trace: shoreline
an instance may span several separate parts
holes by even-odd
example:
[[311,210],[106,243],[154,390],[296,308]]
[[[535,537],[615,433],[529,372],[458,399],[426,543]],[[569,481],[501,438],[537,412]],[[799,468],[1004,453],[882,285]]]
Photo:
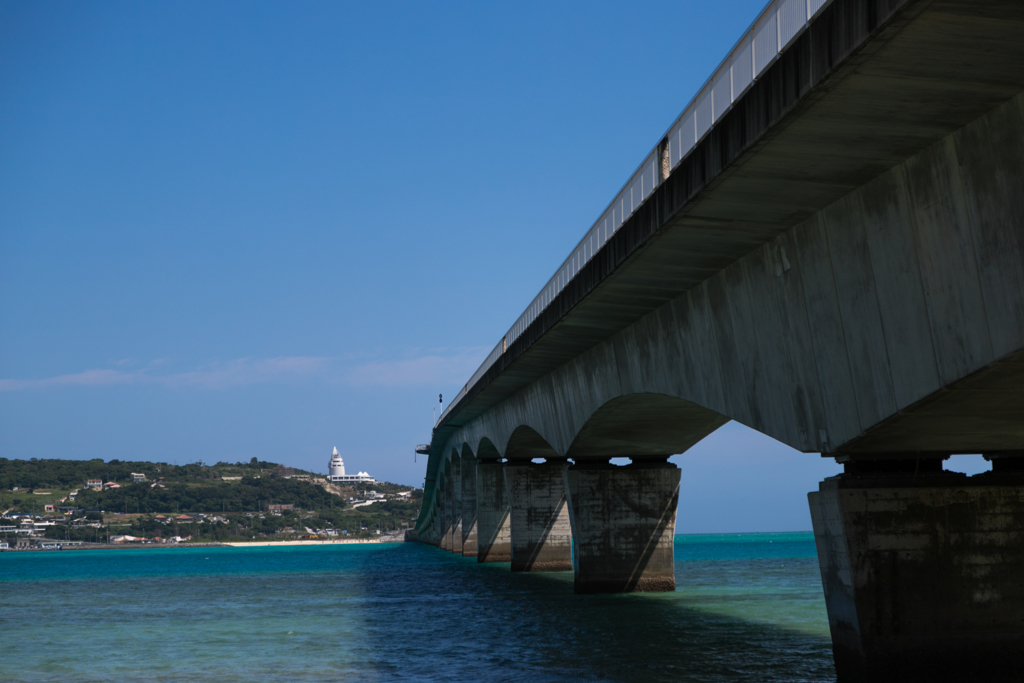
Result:
[[358,544],[401,543],[405,540],[398,538],[390,538],[386,539],[349,539],[327,540],[305,540],[283,541],[261,541],[239,542],[223,542],[219,545],[234,547],[258,547],[281,546],[316,545],[351,544]]
[[52,552],[98,550],[157,549],[174,549],[228,547],[235,547],[239,548],[254,547],[321,545],[398,543],[406,542],[401,538],[388,538],[386,539],[364,539],[318,540],[266,541],[234,542],[163,543],[89,544],[85,545],[65,546],[57,549],[34,546],[26,548],[17,548],[13,547],[0,549],[0,553],[13,552]]

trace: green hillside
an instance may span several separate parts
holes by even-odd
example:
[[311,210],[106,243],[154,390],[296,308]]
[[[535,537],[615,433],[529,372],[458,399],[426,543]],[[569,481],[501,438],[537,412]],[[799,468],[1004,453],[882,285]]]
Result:
[[[413,525],[422,500],[422,490],[385,482],[353,484],[342,488],[328,485],[321,476],[253,458],[249,463],[232,463],[171,465],[136,461],[12,460],[0,458],[0,511],[9,510],[11,515],[18,513],[42,514],[47,503],[57,506],[51,516],[60,523],[45,532],[48,537],[75,540],[100,540],[108,533],[151,537],[192,536],[194,540],[245,540],[300,536],[312,530],[330,529],[348,535],[371,535],[376,529],[393,530]],[[347,499],[363,499],[370,488],[389,499],[353,508]],[[84,486],[86,479],[98,479],[118,486],[92,490]],[[214,516],[219,519],[172,520],[184,514]],[[147,475],[145,482],[131,483],[132,472]],[[82,526],[88,516],[102,527]],[[76,499],[67,497],[72,490],[78,490]]]

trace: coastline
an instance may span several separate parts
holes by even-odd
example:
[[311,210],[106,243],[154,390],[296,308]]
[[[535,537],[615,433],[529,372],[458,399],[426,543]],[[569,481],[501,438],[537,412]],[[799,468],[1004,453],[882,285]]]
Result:
[[18,553],[29,552],[52,552],[98,550],[149,549],[174,549],[224,547],[257,547],[319,545],[400,543],[405,542],[402,538],[388,537],[389,538],[369,539],[310,540],[272,541],[230,542],[167,543],[88,544],[62,547],[57,549],[34,546],[26,548],[17,548],[13,547],[0,549],[0,553],[14,552]]
[[283,541],[262,541],[240,542],[223,542],[219,545],[234,547],[258,547],[281,546],[316,545],[349,544],[361,544],[398,543],[405,542],[400,538],[382,538],[378,539],[349,539],[327,540],[305,540]]

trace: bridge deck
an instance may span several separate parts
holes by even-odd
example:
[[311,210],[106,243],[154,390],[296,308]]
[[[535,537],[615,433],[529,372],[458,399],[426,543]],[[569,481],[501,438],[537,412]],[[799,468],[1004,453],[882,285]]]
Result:
[[456,404],[452,405],[440,423],[433,443],[443,443],[447,433],[657,308],[884,171],[1024,90],[1024,6],[1014,3],[949,0],[894,2],[837,0],[827,7],[717,123],[696,147]]

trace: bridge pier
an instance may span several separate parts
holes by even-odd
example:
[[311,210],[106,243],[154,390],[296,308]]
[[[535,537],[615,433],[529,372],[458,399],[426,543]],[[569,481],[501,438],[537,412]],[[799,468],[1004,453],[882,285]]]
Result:
[[680,469],[663,459],[634,459],[631,465],[619,467],[607,462],[580,462],[568,468],[565,475],[574,545],[574,592],[579,593],[659,592],[675,590],[674,563],[674,533],[680,481]]
[[511,571],[568,571],[572,569],[572,537],[563,479],[563,474],[568,465],[566,460],[550,459],[541,465],[529,461],[511,460],[503,467],[510,512]]
[[461,556],[463,547],[462,500],[462,492],[461,459],[457,457],[453,457],[452,462],[452,531],[450,552]]
[[467,557],[477,557],[478,551],[478,526],[476,470],[476,462],[474,458],[464,455],[461,462],[461,494],[462,528],[462,556]]
[[443,503],[443,519],[442,523],[443,531],[441,548],[449,551],[453,548],[452,535],[453,510],[452,489],[452,481],[450,475],[445,481]]
[[480,461],[476,464],[477,536],[477,562],[511,562],[511,546],[509,505],[505,490],[503,464],[497,460]]
[[440,547],[440,531],[441,527],[440,518],[440,505],[437,501],[437,495],[435,491],[435,501],[434,510],[429,520],[427,529],[425,529],[426,533],[420,536],[421,540],[437,547]]
[[1024,646],[1024,457],[994,459],[993,471],[971,477],[941,470],[942,457],[846,462],[844,474],[825,480],[809,499],[839,681],[1019,681]]

